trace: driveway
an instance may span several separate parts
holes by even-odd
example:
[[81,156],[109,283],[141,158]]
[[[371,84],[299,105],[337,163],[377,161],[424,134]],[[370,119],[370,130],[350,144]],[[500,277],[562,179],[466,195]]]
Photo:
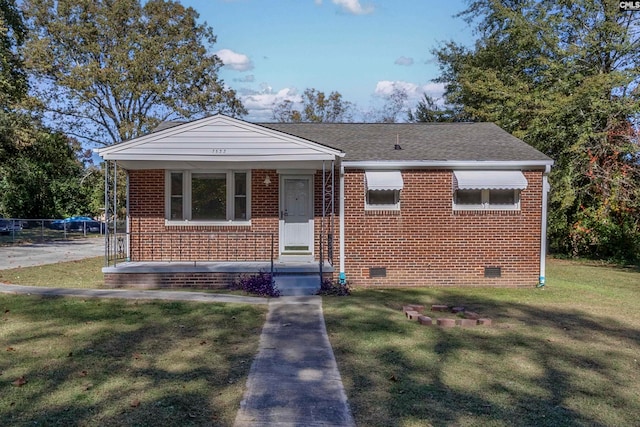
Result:
[[28,244],[8,246],[0,246],[0,270],[21,267],[33,266],[47,264],[76,260],[104,255],[104,239],[100,238],[89,238],[83,239]]

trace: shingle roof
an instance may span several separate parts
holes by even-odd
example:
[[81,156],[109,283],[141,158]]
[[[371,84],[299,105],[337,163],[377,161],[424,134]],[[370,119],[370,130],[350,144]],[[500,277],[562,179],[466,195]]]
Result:
[[[405,123],[393,124],[371,123],[261,123],[262,126],[306,139],[344,151],[346,155],[344,161],[467,161],[552,161],[549,157],[492,123]],[[401,151],[393,148],[397,141],[401,147]]]
[[177,126],[187,123],[189,123],[185,121],[163,121],[155,128],[150,132],[152,133],[157,132]]

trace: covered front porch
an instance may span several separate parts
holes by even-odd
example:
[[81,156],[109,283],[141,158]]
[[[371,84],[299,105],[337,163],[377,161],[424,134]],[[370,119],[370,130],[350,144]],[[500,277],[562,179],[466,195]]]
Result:
[[[343,152],[313,142],[224,116],[214,116],[167,129],[99,151],[106,163],[105,200],[106,221],[109,225],[105,240],[105,285],[111,287],[183,287],[216,288],[225,287],[242,275],[263,271],[272,273],[281,286],[295,275],[319,286],[321,277],[332,276],[335,233],[336,170]],[[123,212],[119,212],[117,174],[126,172],[126,218],[122,222]]]

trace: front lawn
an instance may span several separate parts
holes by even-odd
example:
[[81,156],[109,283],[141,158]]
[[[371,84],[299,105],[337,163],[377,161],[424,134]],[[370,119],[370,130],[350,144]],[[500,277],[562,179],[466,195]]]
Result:
[[[358,425],[377,426],[640,426],[640,271],[556,260],[548,262],[546,289],[442,289],[357,290],[348,298],[324,298],[324,313],[330,337],[351,407]],[[410,303],[462,305],[492,319],[493,327],[458,328],[446,329],[423,326],[407,320],[400,309]]]
[[0,283],[4,283],[48,287],[85,288],[100,288],[104,287],[104,277],[102,271],[104,264],[104,257],[96,257],[79,260],[62,262],[53,264],[47,264],[38,266],[20,267],[4,270],[0,270]]
[[0,294],[0,418],[2,425],[21,426],[89,426],[232,425],[240,402],[251,363],[257,351],[260,332],[266,317],[267,306],[229,304],[127,301],[69,298],[48,298]]

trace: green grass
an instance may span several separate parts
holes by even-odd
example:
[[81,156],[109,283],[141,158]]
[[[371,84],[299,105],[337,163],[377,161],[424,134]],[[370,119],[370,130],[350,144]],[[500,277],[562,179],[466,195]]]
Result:
[[[549,259],[546,289],[443,288],[376,290],[357,290],[348,298],[324,298],[324,316],[357,425],[370,426],[640,426],[640,270]],[[267,308],[173,303],[134,303],[0,296],[2,311],[7,310],[0,324],[0,419],[19,425],[107,425],[130,424],[231,425]],[[0,281],[43,286],[101,287],[102,257],[47,266],[0,271]],[[492,328],[448,329],[424,327],[405,319],[400,308],[410,303],[462,305],[494,320]],[[234,316],[249,324],[237,337]],[[10,384],[24,374],[28,382],[22,388]],[[233,375],[217,368],[218,364],[232,368]]]
[[[68,298],[46,298],[0,294],[0,418],[2,425],[23,426],[87,426],[232,425],[239,405],[252,360],[257,351],[260,331],[266,317],[266,306],[255,306],[194,303],[123,301]],[[14,383],[21,377],[26,381],[21,387]]]
[[[323,309],[330,337],[356,423],[368,426],[637,426],[640,422],[640,276],[638,270],[549,260],[546,289],[446,289],[357,290],[348,298],[325,298]],[[462,305],[494,320],[493,327],[459,328],[445,329],[421,326],[406,319],[401,311],[402,306],[412,303]]]
[[88,288],[98,288],[103,287],[104,279],[102,272],[102,268],[104,265],[104,257],[96,257],[75,261],[71,261],[32,267],[22,267],[4,270],[0,270],[0,283],[4,282],[14,284],[49,287]]

